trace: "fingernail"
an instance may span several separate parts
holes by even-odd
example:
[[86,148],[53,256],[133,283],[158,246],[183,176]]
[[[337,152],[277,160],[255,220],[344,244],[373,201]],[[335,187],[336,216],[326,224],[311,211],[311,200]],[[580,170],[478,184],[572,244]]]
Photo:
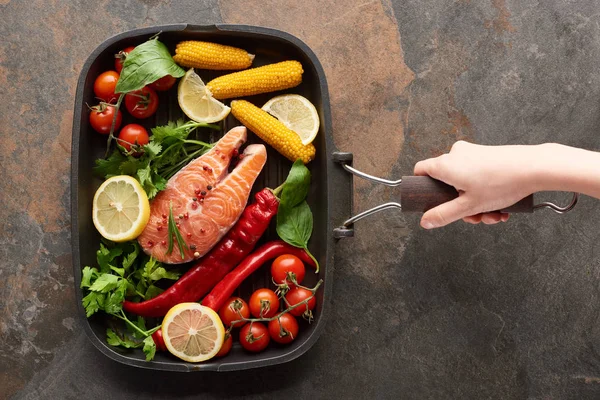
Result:
[[428,221],[424,221],[422,224],[422,227],[426,229],[432,229],[434,228],[434,224]]

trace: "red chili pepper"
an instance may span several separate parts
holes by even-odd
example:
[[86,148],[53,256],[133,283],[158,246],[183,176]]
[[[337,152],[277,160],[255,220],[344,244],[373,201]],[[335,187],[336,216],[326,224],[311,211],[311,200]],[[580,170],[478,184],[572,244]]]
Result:
[[168,350],[165,344],[161,329],[159,329],[153,333],[151,335],[154,342],[156,346],[157,350],[162,351],[168,351]]
[[258,240],[268,228],[271,219],[277,212],[279,202],[270,189],[264,189],[255,195],[255,203],[247,206],[239,220],[220,242],[201,260],[189,270],[167,290],[153,299],[137,303],[124,300],[123,309],[128,312],[146,317],[158,317],[163,316],[174,306],[180,303],[197,301],[215,286],[225,275],[245,258],[254,248]]
[[283,254],[292,254],[311,266],[316,267],[315,263],[305,250],[294,247],[280,240],[276,240],[265,244],[248,256],[232,271],[227,274],[212,290],[202,301],[202,305],[209,307],[216,311],[220,310],[224,303],[244,280],[266,262]]

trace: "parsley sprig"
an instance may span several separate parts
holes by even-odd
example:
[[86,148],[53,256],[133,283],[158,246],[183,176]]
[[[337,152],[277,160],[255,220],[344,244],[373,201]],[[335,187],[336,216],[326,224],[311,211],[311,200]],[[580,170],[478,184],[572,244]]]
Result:
[[152,334],[162,327],[160,325],[147,331],[144,318],[139,317],[134,321],[129,320],[122,310],[119,315],[113,315],[126,323],[127,333],[117,329],[108,328],[106,332],[107,338],[107,343],[112,346],[119,347],[123,347],[128,349],[141,347],[146,356],[146,360],[149,361],[153,359],[156,351],[156,344],[152,338]]
[[212,144],[189,138],[190,134],[198,128],[205,128],[220,130],[218,125],[202,123],[191,121],[185,122],[181,119],[175,122],[170,122],[166,125],[153,128],[149,143],[145,145],[132,144],[129,152],[117,142],[117,148],[105,159],[98,159],[94,168],[94,172],[105,179],[118,175],[129,175],[135,177],[140,183],[146,192],[150,200],[160,191],[164,189],[169,178],[194,159],[202,155],[211,148]]
[[80,286],[84,291],[82,302],[88,317],[100,311],[124,322],[127,328],[127,332],[114,328],[109,328],[107,332],[107,341],[110,345],[131,348],[143,347],[147,359],[152,359],[155,350],[154,343],[149,336],[160,327],[147,330],[144,319],[140,317],[135,321],[129,320],[123,311],[122,304],[125,298],[136,300],[147,300],[156,296],[164,291],[155,284],[162,279],[177,280],[181,274],[176,271],[168,271],[155,259],[144,254],[136,241],[127,242],[118,244],[106,241],[97,252],[97,267],[85,266],[82,271],[82,278]]

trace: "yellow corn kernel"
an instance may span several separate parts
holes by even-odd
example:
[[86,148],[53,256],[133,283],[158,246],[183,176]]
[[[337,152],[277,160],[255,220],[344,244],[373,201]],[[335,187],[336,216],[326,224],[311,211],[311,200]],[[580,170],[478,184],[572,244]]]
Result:
[[286,61],[233,73],[219,77],[211,81],[206,85],[214,97],[219,100],[253,95],[281,90],[295,87],[301,83],[303,71],[302,66],[298,61]]
[[303,145],[298,134],[288,128],[280,121],[266,112],[247,101],[243,100],[235,100],[231,102],[231,113],[244,125],[281,154],[293,162],[300,158],[306,164],[313,160],[315,156],[316,150],[313,144]]
[[199,41],[184,41],[177,44],[173,60],[178,64],[185,67],[202,69],[217,70],[236,70],[248,68],[253,63],[254,55],[250,54],[244,50],[229,46],[214,43]]

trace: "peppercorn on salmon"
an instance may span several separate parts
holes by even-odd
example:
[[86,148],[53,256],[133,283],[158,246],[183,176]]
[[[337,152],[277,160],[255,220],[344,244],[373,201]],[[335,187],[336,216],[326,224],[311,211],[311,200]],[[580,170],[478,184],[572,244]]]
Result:
[[291,161],[295,161],[300,158],[306,164],[313,160],[315,156],[316,150],[313,144],[303,145],[300,136],[295,132],[286,127],[284,124],[266,112],[247,101],[243,100],[235,100],[231,102],[231,112],[242,124],[248,128],[263,140]]
[[[241,162],[228,175],[228,167],[231,160],[237,153],[238,149],[247,139],[246,127],[241,126],[232,129],[208,152],[190,163],[171,178],[168,182],[165,190],[161,191],[150,203],[150,220],[137,240],[145,252],[162,262],[173,264],[187,262],[205,255],[227,232],[236,222],[244,210],[253,184],[265,164],[267,156],[265,147],[259,144],[246,146]],[[168,255],[169,237],[173,232],[169,232],[169,222],[170,208],[182,238],[187,247],[182,258],[175,238],[172,252]]]
[[302,81],[302,76],[303,72],[302,65],[297,61],[286,61],[228,74],[214,79],[206,85],[215,99],[219,100],[232,98],[249,96],[264,93],[282,90],[298,86]]
[[238,70],[250,67],[255,56],[239,48],[214,43],[199,41],[184,41],[177,44],[173,58],[174,61],[181,66],[193,68],[215,70]]

